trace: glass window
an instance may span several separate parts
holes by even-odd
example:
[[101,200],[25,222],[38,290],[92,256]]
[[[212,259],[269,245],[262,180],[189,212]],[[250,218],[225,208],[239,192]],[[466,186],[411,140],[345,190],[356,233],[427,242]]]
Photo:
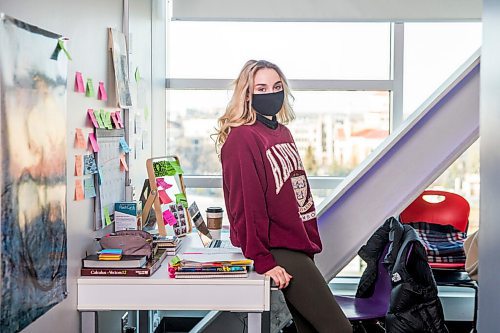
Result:
[[459,194],[465,198],[469,203],[471,209],[469,219],[469,224],[468,235],[479,229],[479,201],[480,179],[480,159],[479,152],[480,142],[479,140],[469,147],[441,176],[439,176],[428,189],[434,189],[443,190]]
[[413,112],[452,74],[481,46],[481,35],[482,27],[481,23],[460,23],[405,23],[404,28],[405,32],[404,43],[404,115],[407,116]]
[[390,23],[339,23],[317,22],[201,22],[171,21],[168,26],[169,32],[167,40],[168,72],[171,78],[235,79],[244,64],[249,59],[265,59],[276,63],[282,69],[289,79],[372,79],[389,80],[390,66]]
[[[345,176],[370,154],[388,135],[389,119],[389,92],[355,91],[296,91],[294,106],[297,118],[288,125],[294,137],[302,159],[309,175]],[[168,133],[167,144],[168,152],[180,156],[186,174],[208,175],[221,173],[220,164],[215,149],[215,144],[211,137],[217,126],[217,118],[224,113],[225,107],[230,98],[231,91],[185,90],[169,90],[167,98],[169,112],[167,129]]]

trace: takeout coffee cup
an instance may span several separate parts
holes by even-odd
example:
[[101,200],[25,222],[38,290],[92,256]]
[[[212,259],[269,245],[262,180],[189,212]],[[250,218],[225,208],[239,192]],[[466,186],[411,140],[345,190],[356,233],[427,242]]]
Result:
[[220,207],[210,207],[206,209],[207,222],[207,226],[212,237],[212,239],[220,239],[221,237],[221,233],[223,214],[223,209]]

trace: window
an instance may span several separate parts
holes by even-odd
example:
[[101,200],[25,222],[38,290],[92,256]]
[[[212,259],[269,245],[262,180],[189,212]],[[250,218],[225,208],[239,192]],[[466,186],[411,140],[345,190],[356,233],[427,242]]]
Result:
[[453,73],[481,46],[481,35],[482,27],[481,23],[405,23],[404,52],[404,115],[407,116],[413,112]]
[[246,60],[252,59],[264,59],[277,63],[289,79],[305,79],[316,80],[323,79],[338,80],[342,79],[385,80],[389,79],[390,67],[390,24],[386,23],[270,22],[195,22],[171,21],[169,23],[168,56],[169,78],[224,79],[235,79]]

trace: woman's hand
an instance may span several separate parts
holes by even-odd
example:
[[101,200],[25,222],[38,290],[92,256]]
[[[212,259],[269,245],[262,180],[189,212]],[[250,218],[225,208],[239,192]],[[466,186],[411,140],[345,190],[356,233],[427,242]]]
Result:
[[286,271],[283,267],[279,266],[275,266],[274,268],[263,274],[266,276],[270,276],[278,287],[280,289],[286,288],[289,284],[289,283],[292,278],[292,276],[286,272]]

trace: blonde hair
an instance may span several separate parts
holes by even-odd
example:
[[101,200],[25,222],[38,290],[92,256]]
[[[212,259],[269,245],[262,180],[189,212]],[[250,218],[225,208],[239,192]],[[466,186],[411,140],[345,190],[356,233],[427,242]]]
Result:
[[258,70],[265,68],[274,69],[281,78],[285,95],[282,109],[278,112],[277,117],[278,123],[287,124],[296,117],[291,106],[290,101],[293,97],[289,88],[288,82],[282,71],[273,63],[263,60],[249,60],[243,67],[238,77],[233,83],[234,89],[232,97],[226,108],[225,112],[218,120],[218,128],[215,134],[216,138],[215,142],[217,152],[225,142],[232,128],[244,125],[251,125],[255,123],[256,119],[256,112],[251,108],[254,80],[255,75]]

